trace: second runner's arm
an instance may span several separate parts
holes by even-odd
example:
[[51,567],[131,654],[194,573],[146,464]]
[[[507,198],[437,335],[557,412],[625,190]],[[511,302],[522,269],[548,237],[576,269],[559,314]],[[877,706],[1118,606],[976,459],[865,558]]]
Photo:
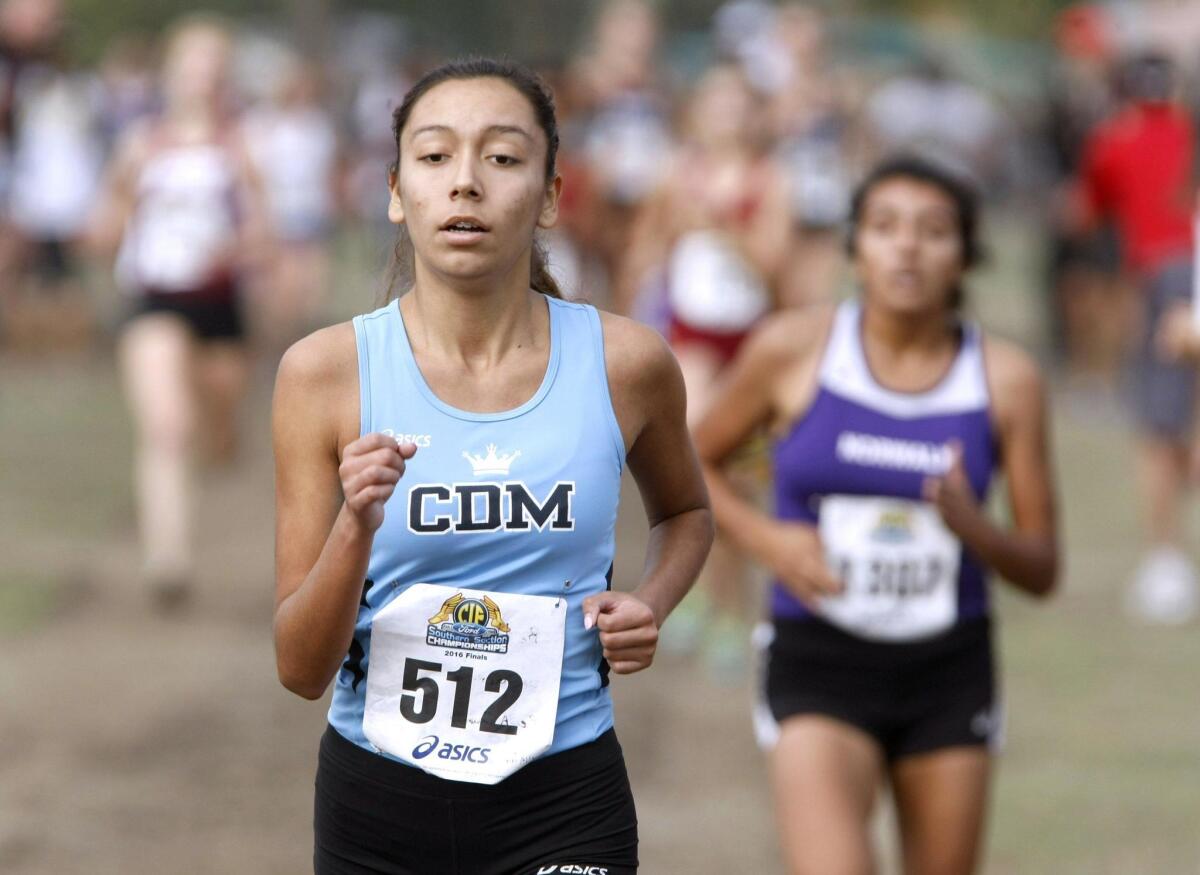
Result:
[[1053,591],[1059,575],[1055,484],[1048,446],[1047,405],[1042,377],[1031,357],[1015,346],[988,338],[984,350],[1000,457],[1006,481],[1013,525],[997,526],[978,504],[956,457],[956,466],[947,477],[929,479],[926,484],[926,498],[936,505],[948,526],[981,561],[1011,583],[1032,595],[1045,596]]
[[[769,318],[747,341],[718,387],[706,412],[693,431],[719,530],[738,548],[775,573],[794,594],[806,602],[841,591],[842,585],[827,569],[818,534],[813,526],[797,521],[782,522],[768,514],[737,492],[723,468],[728,458],[754,434],[780,416],[778,398],[781,381],[798,378],[808,383],[808,394],[815,386],[819,341],[828,328],[832,312],[827,308],[786,311]],[[783,416],[794,417],[799,411],[790,411]]]

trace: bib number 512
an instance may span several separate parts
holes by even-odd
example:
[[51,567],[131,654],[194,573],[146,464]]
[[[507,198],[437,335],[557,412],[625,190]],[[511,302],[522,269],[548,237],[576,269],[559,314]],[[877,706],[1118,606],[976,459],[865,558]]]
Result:
[[[444,670],[441,663],[407,657],[405,661],[402,682],[403,689],[409,691],[401,696],[400,711],[403,717],[412,723],[421,724],[431,721],[437,712],[441,688],[437,677],[421,676],[422,672],[440,676]],[[523,688],[522,678],[514,670],[498,669],[487,674],[484,685],[485,691],[500,694],[483,713],[479,726],[481,731],[514,736],[518,729],[516,725],[498,722],[520,696]],[[461,729],[466,729],[475,669],[467,664],[445,674],[445,679],[454,685],[451,726]]]

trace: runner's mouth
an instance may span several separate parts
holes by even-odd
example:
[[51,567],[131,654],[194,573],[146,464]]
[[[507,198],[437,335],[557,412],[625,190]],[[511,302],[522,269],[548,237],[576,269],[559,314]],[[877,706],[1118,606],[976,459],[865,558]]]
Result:
[[487,233],[490,229],[479,220],[469,217],[453,217],[441,226],[440,230],[461,233]]

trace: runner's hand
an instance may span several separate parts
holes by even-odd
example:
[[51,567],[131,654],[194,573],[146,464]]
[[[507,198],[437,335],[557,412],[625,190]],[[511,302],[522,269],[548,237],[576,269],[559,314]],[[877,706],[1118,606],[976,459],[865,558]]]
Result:
[[765,564],[793,594],[811,607],[819,597],[841,594],[845,584],[831,573],[826,562],[824,549],[817,531],[813,526],[803,523],[775,521],[769,531],[762,558]]
[[1154,341],[1156,350],[1159,356],[1171,362],[1179,362],[1200,355],[1200,337],[1197,333],[1194,315],[1191,306],[1182,303],[1176,305],[1166,312],[1160,320]]
[[618,674],[630,674],[646,668],[652,663],[658,640],[658,626],[651,608],[631,593],[609,591],[588,597],[583,601],[584,629],[598,627],[603,654],[613,671]]
[[922,487],[923,498],[937,508],[942,519],[950,530],[962,538],[980,514],[979,504],[970,483],[963,461],[962,444],[954,440],[950,445],[952,456],[951,465],[944,476],[926,478]]
[[339,470],[339,475],[346,506],[355,519],[369,532],[377,531],[384,518],[384,504],[392,494],[405,469],[405,461],[415,454],[417,447],[411,443],[398,443],[393,437],[380,433],[371,433],[357,439],[346,446]]

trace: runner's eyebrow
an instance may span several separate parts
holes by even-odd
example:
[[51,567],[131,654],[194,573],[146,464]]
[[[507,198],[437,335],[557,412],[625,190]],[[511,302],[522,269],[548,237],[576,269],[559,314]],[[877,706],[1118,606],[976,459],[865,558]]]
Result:
[[[524,128],[512,125],[492,124],[485,129],[485,134],[515,134],[530,140],[534,138]],[[424,133],[455,133],[451,126],[436,124],[423,126],[414,130],[410,136],[415,137]]]

